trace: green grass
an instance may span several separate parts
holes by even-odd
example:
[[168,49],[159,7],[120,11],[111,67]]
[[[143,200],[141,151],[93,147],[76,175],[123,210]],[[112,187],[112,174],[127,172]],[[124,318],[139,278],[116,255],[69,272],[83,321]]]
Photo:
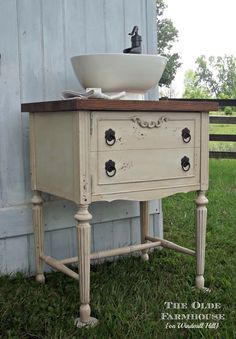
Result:
[[[78,284],[73,280],[59,273],[46,274],[46,283],[43,287],[36,283],[33,278],[28,278],[20,273],[13,277],[0,277],[0,338],[7,338],[134,338],[158,338],[218,338],[231,339],[236,337],[236,246],[235,235],[236,213],[236,160],[210,160],[210,189],[208,193],[208,220],[205,279],[207,287],[211,288],[212,292],[207,294],[192,288],[194,284],[195,274],[195,264],[193,258],[167,249],[157,250],[150,255],[150,262],[146,263],[135,257],[121,259],[115,262],[109,262],[92,267],[91,278],[91,300],[92,314],[100,320],[96,328],[89,329],[78,329],[73,325],[74,317],[78,316],[79,308],[79,293]],[[165,227],[165,237],[182,245],[192,247],[194,243],[194,206],[195,192],[185,194],[178,194],[163,200],[163,208]],[[169,321],[161,320],[162,312],[177,313],[211,314],[220,313],[225,314],[225,320],[221,321],[218,329],[165,329],[167,323],[177,324],[177,321]],[[192,302],[207,303],[221,303],[221,310],[192,310],[190,306]],[[169,301],[189,304],[188,310],[167,310],[164,303]]]

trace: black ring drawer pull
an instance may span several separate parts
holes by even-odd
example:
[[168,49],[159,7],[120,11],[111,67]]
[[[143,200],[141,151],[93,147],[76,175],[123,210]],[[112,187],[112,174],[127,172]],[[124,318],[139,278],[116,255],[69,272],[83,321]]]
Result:
[[105,131],[105,136],[106,144],[110,146],[114,145],[116,141],[115,132],[114,130],[110,129],[109,129]]
[[110,177],[116,176],[115,175],[116,173],[115,162],[111,160],[107,161],[105,164],[105,168],[106,174]]
[[190,130],[188,128],[184,128],[182,131],[182,136],[183,140],[185,143],[189,143],[191,141],[191,137]]
[[185,172],[189,171],[190,167],[190,165],[189,158],[186,156],[184,156],[181,160],[181,165],[184,172],[185,170]]

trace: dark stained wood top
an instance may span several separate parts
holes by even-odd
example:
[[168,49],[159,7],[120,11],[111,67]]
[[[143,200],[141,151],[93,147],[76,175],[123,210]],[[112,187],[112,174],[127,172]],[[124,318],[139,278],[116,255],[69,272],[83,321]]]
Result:
[[[184,102],[185,101],[202,102],[214,102],[218,103],[220,107],[231,106],[236,106],[236,99],[193,99],[179,98],[171,99],[173,98],[168,98],[169,101],[173,101],[172,100]],[[166,98],[160,98],[160,100],[166,100]]]
[[27,103],[23,103],[21,106],[21,111],[34,113],[35,112],[45,112],[72,111],[81,110],[104,111],[154,111],[185,112],[201,112],[218,111],[218,103],[214,102],[203,101],[196,101],[198,102],[190,101],[185,102],[174,100],[149,101],[127,100],[115,100],[93,99],[88,99],[84,100],[78,99],[71,100],[64,100],[43,102]]

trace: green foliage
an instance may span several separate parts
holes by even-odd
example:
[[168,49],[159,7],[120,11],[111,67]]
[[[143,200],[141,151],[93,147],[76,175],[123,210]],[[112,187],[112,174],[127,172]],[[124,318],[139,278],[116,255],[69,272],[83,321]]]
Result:
[[[195,71],[190,70],[185,73],[185,78],[184,82],[185,88],[183,97],[188,98],[209,98],[228,99],[236,97],[236,58],[230,54],[230,56],[224,55],[223,57],[219,56],[215,57],[211,55],[208,59],[203,55],[196,59],[196,63],[197,67]],[[224,110],[226,115],[231,115],[235,108],[231,107],[226,107]]]
[[168,61],[165,70],[159,83],[160,86],[165,86],[169,87],[174,79],[178,68],[181,66],[179,54],[172,52],[173,45],[177,41],[178,37],[178,30],[174,26],[171,20],[166,18],[162,18],[165,8],[167,7],[164,0],[156,0],[157,10],[157,31],[158,45],[157,43],[158,48],[157,53],[167,57]]
[[202,99],[211,98],[210,92],[209,92],[208,88],[204,85],[200,85],[198,84],[196,75],[194,71],[190,69],[191,70],[186,71],[184,81],[184,85],[185,89],[184,92],[183,97],[189,99],[195,99],[197,98]]
[[196,61],[197,68],[195,72],[197,83],[199,85],[203,85],[206,87],[213,97],[225,99],[234,98],[236,97],[236,59],[233,55],[215,56],[217,57],[211,56],[207,58],[203,55],[198,57]]
[[225,115],[232,115],[234,110],[233,107],[227,106],[224,108],[224,111]]

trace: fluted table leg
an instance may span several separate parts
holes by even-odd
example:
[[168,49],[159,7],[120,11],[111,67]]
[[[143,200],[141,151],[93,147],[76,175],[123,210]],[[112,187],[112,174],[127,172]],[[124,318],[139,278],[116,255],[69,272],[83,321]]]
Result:
[[43,253],[44,245],[44,232],[43,211],[43,200],[39,191],[34,191],[34,194],[31,201],[33,206],[32,208],[33,226],[34,232],[35,252],[36,274],[36,281],[43,283],[45,282],[44,269],[44,261],[40,258],[40,254]]
[[80,295],[80,300],[81,304],[80,309],[80,318],[76,319],[76,327],[89,326],[93,326],[97,323],[97,319],[90,316],[91,312],[90,305],[89,306],[90,300],[90,256],[91,234],[91,227],[89,223],[93,216],[88,212],[88,205],[79,205],[79,209],[74,218],[78,221],[77,228],[77,240],[79,263],[79,273]]
[[[148,201],[140,201],[140,219],[141,237],[141,243],[145,243],[146,241],[146,236],[150,235],[149,234],[149,205]],[[141,251],[143,252],[142,253],[141,257],[144,261],[148,261],[149,259],[148,250],[146,249]]]
[[197,260],[196,267],[196,287],[200,289],[204,289],[204,276],[205,258],[205,254],[206,232],[207,214],[207,210],[206,206],[208,202],[208,200],[205,195],[205,191],[198,191],[198,195],[196,201],[197,209],[196,214],[196,262]]

